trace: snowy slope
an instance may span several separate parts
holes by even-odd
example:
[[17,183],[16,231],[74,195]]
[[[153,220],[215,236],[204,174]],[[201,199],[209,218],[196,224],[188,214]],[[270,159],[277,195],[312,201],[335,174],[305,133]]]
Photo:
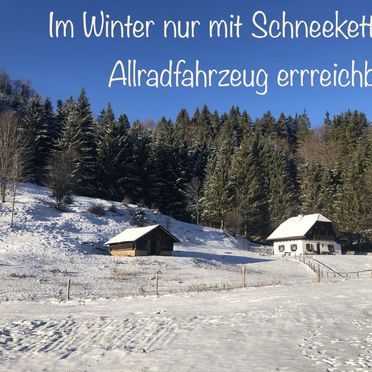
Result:
[[313,274],[297,262],[273,258],[263,257],[249,249],[252,248],[247,240],[228,237],[222,231],[177,221],[161,214],[146,210],[150,224],[162,224],[178,237],[182,243],[176,245],[173,257],[140,257],[132,258],[108,256],[104,244],[108,240],[129,226],[129,222],[135,206],[124,207],[121,203],[114,203],[119,213],[108,212],[104,217],[98,217],[86,211],[93,204],[102,203],[107,210],[113,202],[76,196],[74,202],[64,214],[54,209],[48,191],[44,188],[29,184],[25,184],[21,186],[16,205],[15,225],[13,229],[9,229],[9,203],[0,206],[0,300],[39,300],[60,298],[68,277],[72,279],[72,298],[114,298],[128,295],[154,293],[154,274],[159,273],[159,288],[163,293],[203,289],[207,287],[226,288],[239,285],[241,281],[241,265],[246,266],[247,284],[265,284],[309,281],[313,280]]
[[[349,280],[323,279],[320,284],[315,284],[315,274],[305,265],[295,260],[260,256],[246,240],[228,237],[219,230],[183,223],[148,210],[149,222],[164,224],[181,240],[172,257],[112,257],[105,254],[104,242],[127,227],[133,208],[116,203],[119,213],[108,213],[103,217],[94,216],[86,210],[93,203],[102,203],[108,210],[111,202],[79,197],[66,213],[57,212],[52,206],[47,190],[31,185],[23,185],[16,206],[16,226],[9,230],[8,204],[0,206],[0,371],[62,371],[83,369],[87,371],[118,370],[145,371],[173,371],[176,364],[178,371],[232,371],[239,370],[262,371],[364,371],[372,368],[371,278]],[[339,270],[370,268],[371,257],[323,256],[319,260]],[[260,284],[292,284],[240,289],[230,291],[181,293],[187,291],[240,285],[242,265],[246,269],[248,286]],[[67,277],[72,281],[71,301],[62,303]],[[154,296],[154,279],[158,272],[161,297]]]

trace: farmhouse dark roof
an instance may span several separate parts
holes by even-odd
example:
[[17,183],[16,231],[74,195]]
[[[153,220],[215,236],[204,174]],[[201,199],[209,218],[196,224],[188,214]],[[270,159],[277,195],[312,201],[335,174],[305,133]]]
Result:
[[281,224],[266,240],[284,240],[288,239],[301,238],[305,236],[309,230],[313,227],[315,223],[320,222],[324,222],[331,223],[331,221],[324,216],[318,213],[319,214],[301,215],[290,218]]

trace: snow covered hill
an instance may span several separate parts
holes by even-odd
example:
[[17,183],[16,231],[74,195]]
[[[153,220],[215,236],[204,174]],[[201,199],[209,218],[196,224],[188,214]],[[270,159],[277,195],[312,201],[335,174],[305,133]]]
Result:
[[[9,228],[9,203],[0,206],[0,268],[0,300],[36,300],[57,299],[62,297],[67,277],[72,279],[72,297],[81,299],[92,298],[115,298],[129,295],[154,293],[154,277],[158,272],[160,292],[166,293],[209,288],[225,288],[238,286],[241,281],[241,265],[246,266],[247,284],[264,284],[313,281],[313,274],[296,262],[260,256],[255,250],[259,249],[244,239],[233,239],[219,230],[181,222],[151,210],[146,210],[150,224],[159,223],[166,227],[181,240],[182,244],[177,244],[172,257],[108,257],[104,242],[129,226],[130,219],[134,211],[134,207],[102,200],[82,197],[74,197],[74,203],[63,213],[53,208],[53,204],[48,191],[44,188],[29,184],[22,184],[16,205],[15,222],[13,229]],[[107,211],[106,216],[98,217],[87,211],[93,204],[102,204]],[[113,204],[118,211],[112,212],[108,211]]]
[[[134,207],[115,203],[117,212],[108,212],[113,203],[101,200],[77,197],[66,213],[54,209],[46,189],[27,184],[22,186],[17,200],[15,226],[10,230],[8,204],[0,206],[0,370],[29,371],[62,371],[83,369],[87,371],[115,370],[152,371],[173,370],[176,364],[179,371],[232,370],[273,371],[285,370],[324,371],[363,371],[372,368],[371,277],[346,280],[324,277],[319,285],[315,281],[315,274],[304,264],[292,259],[259,256],[258,249],[245,240],[228,237],[222,231],[180,222],[147,209],[149,222],[164,224],[181,240],[171,257],[113,257],[108,255],[103,243],[128,226]],[[323,256],[316,258],[338,270],[356,270],[372,267],[372,257]],[[248,288],[226,291],[199,293],[178,293],[207,289],[220,289],[240,286],[241,267],[245,267]],[[98,217],[87,211],[90,205],[102,203],[107,211],[106,216]],[[64,303],[66,282],[69,277],[72,286],[71,301]],[[173,294],[155,297],[155,274],[159,274],[159,294]],[[253,288],[260,284],[294,284]]]

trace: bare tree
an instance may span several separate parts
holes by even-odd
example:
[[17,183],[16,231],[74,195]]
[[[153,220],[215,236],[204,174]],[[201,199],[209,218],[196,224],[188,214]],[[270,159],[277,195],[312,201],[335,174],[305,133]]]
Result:
[[201,202],[203,195],[203,188],[200,179],[196,177],[193,177],[187,187],[185,192],[187,200],[187,208],[188,210],[191,214],[194,220],[195,218],[198,225],[200,221],[201,204]]
[[6,112],[0,115],[0,196],[1,202],[5,203],[6,199],[6,193],[9,182],[19,182],[24,176],[26,160],[28,156],[27,146],[27,142],[23,132],[22,131],[17,118],[12,112]]
[[74,181],[74,175],[73,177],[75,155],[73,151],[71,150],[66,152],[56,153],[51,159],[49,165],[49,171],[47,179],[47,186],[51,189],[53,198],[55,198],[56,202],[56,208],[62,209],[64,204],[67,204],[68,200],[71,196],[73,191]]
[[247,205],[243,190],[240,188],[235,188],[234,193],[234,201],[233,208],[227,212],[225,220],[225,228],[235,236],[244,232],[246,235],[246,227],[244,227],[245,214],[247,211]]
[[14,221],[14,215],[16,198],[17,188],[17,184],[25,179],[27,166],[29,159],[27,155],[26,147],[19,152],[15,154],[13,159],[13,163],[10,174],[10,179],[13,186],[12,189],[12,199],[11,214],[11,218],[10,227],[13,227]]
[[11,218],[10,227],[13,227],[17,184],[25,179],[26,175],[27,164],[29,159],[29,151],[26,138],[20,126],[17,118],[13,112],[8,111],[0,115],[0,198],[2,203],[5,203],[7,188],[10,183],[13,185],[12,194]]

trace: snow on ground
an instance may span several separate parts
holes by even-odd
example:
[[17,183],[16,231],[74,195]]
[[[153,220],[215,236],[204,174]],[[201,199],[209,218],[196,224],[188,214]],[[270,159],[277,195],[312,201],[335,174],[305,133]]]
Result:
[[[221,230],[183,223],[147,209],[150,222],[162,224],[181,240],[172,257],[112,257],[107,254],[103,243],[127,227],[135,207],[114,203],[119,211],[98,218],[87,211],[91,204],[100,203],[108,210],[112,203],[102,200],[77,197],[65,214],[55,210],[47,191],[42,188],[26,184],[21,187],[16,205],[15,228],[9,229],[9,204],[0,205],[0,370],[31,371],[101,370],[162,371],[248,370],[253,371],[364,371],[372,368],[372,279],[323,278],[320,284],[315,284],[315,274],[305,265],[293,259],[278,258],[260,255],[261,249],[245,240],[228,237]],[[318,260],[338,271],[372,270],[372,256],[317,256]],[[224,291],[219,289],[240,286],[242,266],[246,269],[247,288]],[[72,281],[71,302],[63,302],[67,277]],[[160,297],[154,296],[156,272],[160,279]],[[215,289],[220,291],[199,292],[205,289]],[[272,284],[265,287],[252,287],[263,284]]]
[[0,370],[31,371],[70,371],[74,370],[99,371],[209,371],[366,371],[372,368],[372,301],[371,278],[330,283],[262,287],[228,291],[170,295],[157,298],[151,296],[112,300],[87,301],[83,304],[74,301],[67,304],[47,303],[6,302],[0,304]]
[[[256,252],[247,240],[228,237],[220,230],[180,222],[147,209],[149,223],[159,223],[166,227],[181,240],[182,244],[176,245],[173,257],[110,257],[103,243],[129,226],[129,222],[134,210],[133,206],[126,207],[119,203],[81,197],[75,197],[74,203],[63,213],[54,209],[47,189],[25,183],[21,188],[16,204],[15,225],[13,229],[9,229],[9,203],[0,206],[0,301],[25,300],[44,300],[64,298],[67,278],[71,278],[71,297],[79,299],[116,298],[134,294],[140,295],[153,294],[155,289],[155,274],[159,274],[159,289],[161,293],[195,290],[202,290],[207,287],[225,288],[238,286],[241,282],[241,265],[246,267],[247,285],[253,285],[304,282],[313,280],[314,273],[297,262],[269,257],[261,256]],[[90,205],[98,203],[104,205],[107,210],[114,203],[118,213],[107,212],[104,217],[97,217],[87,211]]]
[[[361,276],[371,277],[372,265],[372,256],[356,255],[339,255],[335,256],[317,256],[316,259],[326,265],[331,267],[336,271],[342,273],[354,273],[358,271],[361,272],[360,275]],[[366,271],[363,274],[362,271]]]

